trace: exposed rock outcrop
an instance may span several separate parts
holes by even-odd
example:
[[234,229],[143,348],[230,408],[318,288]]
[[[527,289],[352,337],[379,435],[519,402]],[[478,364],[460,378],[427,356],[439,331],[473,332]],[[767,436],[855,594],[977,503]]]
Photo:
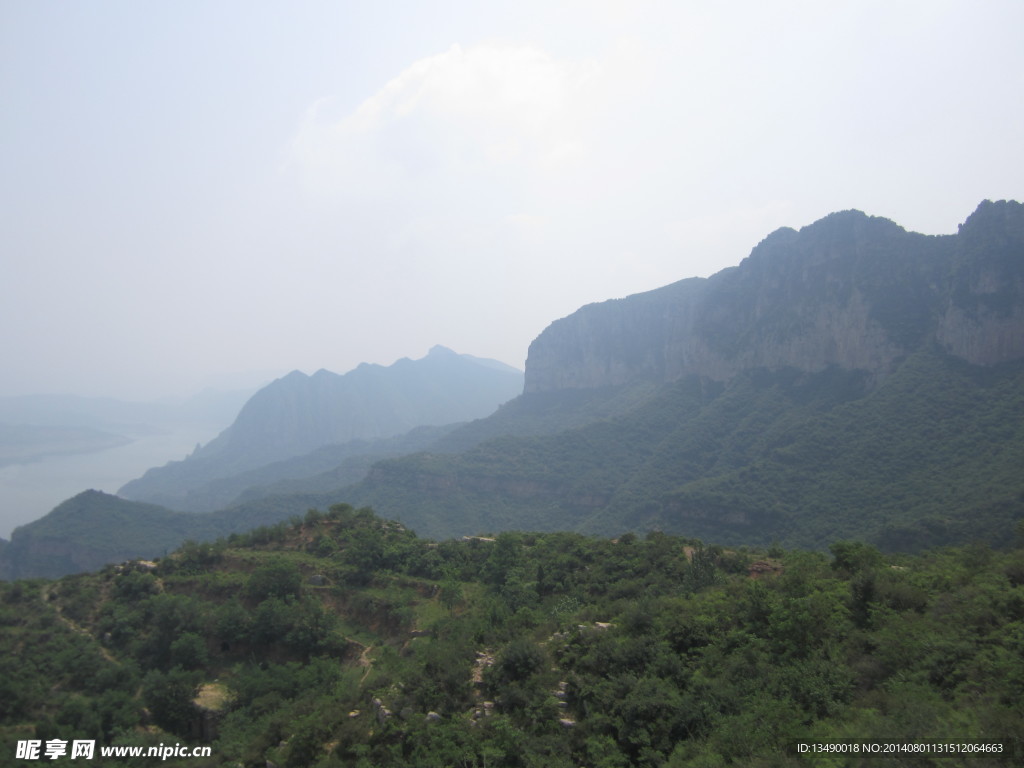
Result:
[[870,371],[877,379],[885,376],[898,359],[930,342],[973,364],[990,364],[1024,357],[1024,206],[1016,202],[985,202],[967,220],[956,235],[930,236],[912,233],[887,220],[852,211],[835,213],[798,231],[783,228],[766,237],[740,265],[705,279],[691,278],[650,292],[587,306],[549,326],[531,345],[527,362],[525,393],[614,386],[644,381],[668,382],[692,375],[723,382],[748,369],[790,367],[813,373],[832,366]]

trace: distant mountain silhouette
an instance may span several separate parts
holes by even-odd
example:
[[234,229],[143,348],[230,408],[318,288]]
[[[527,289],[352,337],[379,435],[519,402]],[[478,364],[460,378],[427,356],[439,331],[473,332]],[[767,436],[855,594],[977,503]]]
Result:
[[[522,391],[523,373],[500,362],[462,355],[437,345],[422,360],[404,358],[387,367],[365,363],[342,376],[322,369],[309,377],[297,370],[261,389],[247,401],[231,426],[184,461],[149,470],[144,476],[125,485],[118,492],[122,497],[162,504],[177,509],[209,511],[208,498],[223,499],[223,494],[211,495],[202,489],[208,484],[309,453],[326,446],[396,437],[417,427],[451,424],[484,417]],[[303,475],[301,469],[297,475],[285,473],[263,478],[263,482]],[[393,449],[368,447],[366,452],[390,455]],[[319,463],[307,475],[327,469]],[[419,449],[423,443],[414,443],[409,450]]]

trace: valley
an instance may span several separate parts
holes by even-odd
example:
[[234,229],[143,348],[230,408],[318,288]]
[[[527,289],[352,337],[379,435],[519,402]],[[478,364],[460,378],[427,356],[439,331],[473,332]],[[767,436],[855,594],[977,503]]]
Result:
[[[436,347],[420,360],[357,368],[345,375],[292,373],[256,393],[221,434],[180,461],[151,469],[117,491],[126,500],[152,505],[136,518],[157,524],[153,546],[138,556],[157,555],[189,519],[193,539],[226,535],[341,502],[368,506],[427,537],[444,538],[506,530],[571,531],[609,536],[657,531],[732,545],[801,547],[824,551],[837,539],[857,538],[890,553],[977,542],[1000,547],[1024,514],[1024,205],[1010,201],[983,201],[953,235],[925,236],[857,211],[837,212],[798,230],[782,229],[767,236],[739,265],[706,278],[689,278],[649,292],[589,305],[549,325],[531,344],[524,375],[504,365]],[[12,576],[62,576],[42,552],[73,551],[75,527],[42,518],[18,531],[0,554],[0,571]],[[119,515],[102,515],[103,495],[88,498],[92,545],[103,545],[80,560],[95,563],[115,555]]]

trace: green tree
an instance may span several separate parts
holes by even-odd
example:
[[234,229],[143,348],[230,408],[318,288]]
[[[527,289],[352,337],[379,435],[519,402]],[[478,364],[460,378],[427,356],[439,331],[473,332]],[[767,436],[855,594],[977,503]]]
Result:
[[178,668],[167,672],[153,671],[147,674],[143,682],[143,698],[153,717],[155,723],[166,730],[180,736],[187,736],[189,727],[197,712],[194,703],[198,680],[194,674]]
[[172,666],[179,666],[187,670],[193,670],[206,666],[209,660],[206,643],[203,637],[194,632],[185,632],[171,643],[170,648],[171,662]]
[[439,597],[441,603],[451,614],[454,609],[464,598],[463,590],[461,584],[449,573],[441,583]]
[[832,544],[830,550],[834,558],[832,565],[833,569],[847,575],[869,570],[879,567],[882,563],[882,556],[878,549],[866,543],[857,541],[840,541]]
[[298,567],[293,561],[277,555],[255,569],[248,579],[247,592],[251,598],[260,601],[273,597],[282,599],[289,596],[296,597],[301,593],[302,575]]

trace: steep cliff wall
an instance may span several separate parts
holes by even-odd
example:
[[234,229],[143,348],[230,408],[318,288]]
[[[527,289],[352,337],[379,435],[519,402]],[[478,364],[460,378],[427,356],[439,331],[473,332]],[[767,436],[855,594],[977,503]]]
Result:
[[892,222],[853,211],[835,213],[798,231],[783,228],[765,238],[740,265],[705,279],[689,279],[653,291],[585,307],[549,326],[529,347],[525,392],[621,385],[641,381],[667,382],[691,375],[725,382],[746,369],[791,367],[813,373],[832,366],[866,370],[880,378],[890,372],[895,361],[931,342],[970,362],[984,365],[1024,357],[1024,207],[1018,203],[985,201],[954,236],[928,236],[908,232]]
[[961,226],[956,239],[957,246],[948,286],[948,297],[937,325],[936,336],[942,346],[955,355],[975,364],[987,365],[1024,358],[1024,206],[1018,203],[1003,201],[996,203],[986,201]]

